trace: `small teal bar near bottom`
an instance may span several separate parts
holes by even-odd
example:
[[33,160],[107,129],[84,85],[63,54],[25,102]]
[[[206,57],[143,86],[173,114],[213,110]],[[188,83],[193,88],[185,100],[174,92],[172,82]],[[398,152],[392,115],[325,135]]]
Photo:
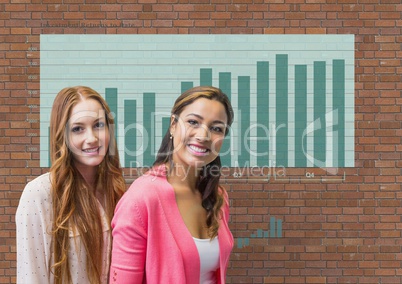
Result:
[[270,217],[270,221],[269,228],[271,229],[267,230],[257,229],[257,232],[250,235],[250,237],[238,238],[237,239],[237,248],[242,248],[250,245],[250,239],[257,238],[281,238],[282,236],[282,221],[281,219],[277,219],[274,217]]

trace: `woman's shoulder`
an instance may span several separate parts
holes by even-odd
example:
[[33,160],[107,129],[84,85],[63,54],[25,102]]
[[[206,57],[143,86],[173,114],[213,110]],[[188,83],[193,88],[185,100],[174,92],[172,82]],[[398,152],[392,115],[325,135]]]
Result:
[[19,203],[16,214],[22,216],[28,214],[35,214],[38,212],[46,213],[50,210],[52,202],[51,193],[51,185],[49,172],[35,178],[27,183],[22,193],[20,198]]
[[150,170],[143,174],[134,181],[123,195],[123,198],[139,198],[143,200],[148,198],[152,198],[166,191],[170,186],[167,180],[166,175],[162,168],[159,166],[150,169]]
[[154,174],[156,173],[151,170],[137,178],[123,195],[117,204],[115,213],[115,219],[119,219],[116,216],[123,216],[135,212],[145,218],[147,212],[157,210],[161,207],[162,203],[165,203],[172,199],[172,190],[171,186],[164,175]]
[[45,173],[35,178],[27,183],[23,191],[22,197],[28,197],[34,199],[44,199],[50,197],[51,188],[50,173]]

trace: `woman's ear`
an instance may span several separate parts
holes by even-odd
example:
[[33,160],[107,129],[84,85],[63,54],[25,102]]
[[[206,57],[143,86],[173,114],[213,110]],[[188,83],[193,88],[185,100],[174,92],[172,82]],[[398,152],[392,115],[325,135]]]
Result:
[[172,114],[171,116],[170,127],[169,132],[170,130],[171,136],[174,133],[177,122],[177,120],[176,115]]

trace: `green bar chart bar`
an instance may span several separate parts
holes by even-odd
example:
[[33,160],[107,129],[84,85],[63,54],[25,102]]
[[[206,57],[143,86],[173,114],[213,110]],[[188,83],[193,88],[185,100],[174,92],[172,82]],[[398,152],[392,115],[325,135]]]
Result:
[[170,127],[170,117],[163,117],[162,120],[162,127],[161,134],[162,140],[163,138],[168,131]]
[[280,166],[287,167],[288,165],[288,98],[288,54],[277,54],[276,57],[276,80],[275,78],[276,86],[276,152],[276,166]]
[[276,236],[275,229],[276,223],[275,225],[276,221],[276,218],[274,217],[270,217],[270,237],[273,238]]
[[279,219],[278,218],[276,226],[277,230],[277,237],[280,238],[282,237],[282,221],[283,220]]
[[193,82],[181,82],[181,93],[183,93],[188,90],[192,88],[193,86]]
[[338,167],[345,167],[345,127],[346,129],[345,120],[345,60],[333,60],[333,107],[334,113],[337,117],[333,118],[336,123],[333,123],[337,126],[333,128],[334,136],[337,140],[336,142],[334,138],[333,148],[334,146],[334,153],[337,153],[337,156],[334,155],[333,159],[334,161],[334,165]]
[[231,73],[229,72],[219,72],[219,88],[228,96],[229,100],[231,99],[231,95],[232,91],[231,86]]
[[307,65],[296,65],[295,68],[295,132],[295,167],[306,167],[307,163],[307,158],[304,153],[307,149],[307,138],[303,137],[303,133],[307,127]]
[[114,129],[115,133],[116,141],[118,140],[118,113],[117,109],[118,105],[117,99],[118,93],[118,89],[116,88],[105,88],[105,99],[108,104],[112,114],[114,118],[114,124],[115,122]]
[[263,62],[257,62],[257,122],[258,126],[257,131],[257,165],[269,165],[269,62],[261,61]]
[[144,130],[143,143],[144,149],[143,162],[143,166],[150,166],[154,163],[155,157],[155,153],[154,155],[155,149],[154,141],[155,123],[154,119],[155,111],[155,93],[148,92],[150,93],[143,93],[143,125],[146,132]]
[[238,76],[238,98],[239,116],[241,117],[240,128],[239,134],[241,132],[240,139],[240,146],[238,158],[238,162],[240,167],[249,166],[250,156],[250,152],[249,148],[250,142],[244,134],[249,130],[250,125],[250,76]]
[[326,161],[326,96],[326,61],[314,61],[314,98],[314,119],[315,123],[319,121],[321,126],[314,131],[314,156],[315,166],[322,166]]
[[[231,155],[230,151],[231,147],[231,143],[230,138],[231,134],[231,130],[229,128],[229,133],[224,139],[224,140],[223,144],[221,148],[220,155],[222,166],[225,166],[230,167],[231,165]],[[231,73],[229,72],[219,72],[219,87],[222,91],[224,93],[228,96],[229,100],[231,100],[232,89],[231,88]]]
[[124,100],[124,127],[125,131],[124,142],[125,147],[124,151],[125,165],[126,168],[136,167],[137,148],[137,144],[136,140],[137,134],[136,120],[137,106],[136,100]]
[[200,86],[212,86],[212,68],[201,68],[200,71]]

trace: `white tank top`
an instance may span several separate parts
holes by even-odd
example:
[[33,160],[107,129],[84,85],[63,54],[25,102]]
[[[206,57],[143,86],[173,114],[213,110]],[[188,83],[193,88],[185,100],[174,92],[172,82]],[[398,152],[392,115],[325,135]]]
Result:
[[215,237],[212,241],[209,239],[199,239],[193,237],[199,253],[200,261],[200,284],[216,284],[217,282],[216,270],[220,267],[219,259],[220,261],[219,252],[219,246],[218,237]]

